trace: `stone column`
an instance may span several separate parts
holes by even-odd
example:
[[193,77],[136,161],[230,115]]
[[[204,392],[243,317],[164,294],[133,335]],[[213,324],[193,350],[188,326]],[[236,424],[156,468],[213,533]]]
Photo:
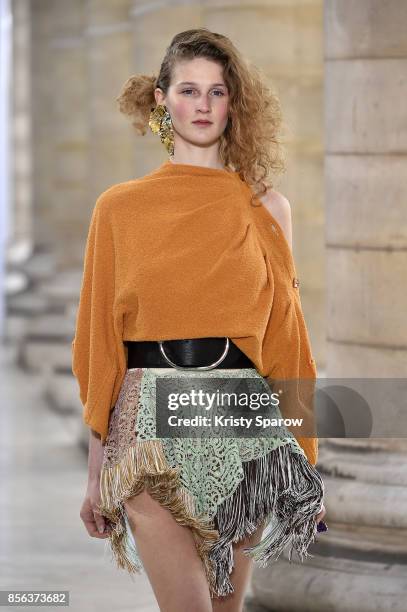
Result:
[[0,37],[0,124],[0,281],[3,289],[0,299],[0,338],[10,337],[14,332],[6,318],[8,314],[12,297],[25,289],[28,284],[27,274],[20,266],[25,264],[33,250],[32,219],[32,187],[30,93],[31,77],[27,59],[30,53],[30,0],[18,0],[13,3],[6,0],[0,3],[0,17],[2,31]]
[[116,100],[122,85],[129,76],[134,73],[134,60],[132,50],[132,25],[130,16],[131,0],[88,0],[87,5],[86,41],[88,89],[87,94],[87,117],[89,133],[89,162],[86,206],[88,211],[93,208],[96,199],[100,193],[115,183],[132,179],[137,175],[134,159],[135,140],[131,130],[131,126],[126,124],[125,117],[119,113]]
[[11,195],[12,204],[9,208],[9,233],[8,242],[11,261],[20,261],[30,254],[33,242],[32,227],[33,214],[32,207],[32,179],[31,134],[32,130],[31,113],[31,79],[30,66],[26,59],[30,57],[31,38],[30,33],[30,0],[18,0],[12,3],[13,33],[12,72],[11,76],[12,96],[12,130],[11,135],[12,151],[12,191]]
[[88,165],[87,84],[84,30],[86,13],[83,0],[77,0],[67,3],[62,0],[32,0],[32,18],[33,54],[32,58],[34,143],[33,148],[34,172],[34,198],[36,213],[36,230],[37,242],[51,249],[57,268],[63,268],[76,260],[76,253],[81,253],[83,242],[80,226],[86,223],[86,192]]
[[[407,140],[405,99],[407,95],[407,4],[401,0],[389,3],[378,0],[325,0],[325,146],[327,310],[327,377],[406,377],[407,328],[405,324],[407,297],[405,278],[407,244],[406,183],[403,179],[407,170]],[[407,579],[407,445],[405,439],[338,439],[328,439],[321,451],[318,467],[325,481],[328,533],[319,537],[311,552],[316,557],[290,566],[284,558],[273,569],[256,572],[253,587],[258,601],[274,610],[337,610],[342,612],[404,610]],[[391,400],[406,401],[399,397]]]
[[12,77],[13,39],[13,19],[11,3],[7,0],[2,0],[0,4],[1,35],[0,40],[0,60],[1,64],[0,75],[0,216],[1,220],[0,227],[0,282],[3,289],[0,296],[0,342],[4,341],[6,334],[6,295],[10,290],[9,286],[10,282],[6,272],[6,266],[7,260],[6,251],[8,244],[13,243],[14,239],[11,228],[9,227],[11,210],[10,201],[13,188],[10,169],[13,146],[12,142],[10,125],[13,111],[11,101],[10,91],[13,83]]

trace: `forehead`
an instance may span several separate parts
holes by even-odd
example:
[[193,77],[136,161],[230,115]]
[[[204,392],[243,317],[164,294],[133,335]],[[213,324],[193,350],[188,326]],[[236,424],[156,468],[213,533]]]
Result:
[[172,84],[176,85],[182,82],[194,83],[198,85],[204,85],[225,84],[223,77],[223,66],[217,62],[204,58],[193,58],[195,59],[178,61],[174,66]]

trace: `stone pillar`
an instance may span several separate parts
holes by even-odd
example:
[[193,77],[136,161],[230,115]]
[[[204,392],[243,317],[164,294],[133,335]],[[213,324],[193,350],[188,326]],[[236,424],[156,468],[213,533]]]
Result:
[[88,222],[86,195],[88,178],[88,122],[86,58],[84,31],[86,10],[84,0],[77,0],[67,3],[62,0],[32,0],[33,56],[32,64],[34,141],[33,151],[34,165],[34,191],[36,215],[36,230],[37,242],[52,249],[57,268],[63,268],[76,260],[76,253],[83,255],[83,236],[80,228]]
[[8,220],[9,224],[8,247],[11,261],[20,261],[30,254],[33,242],[32,229],[33,214],[32,207],[32,180],[31,133],[32,129],[31,114],[31,79],[30,66],[26,59],[30,57],[31,38],[30,33],[30,0],[18,0],[12,3],[13,33],[12,74],[12,130],[11,134],[12,150],[12,191],[10,195],[12,204],[9,208]]
[[7,0],[2,0],[0,4],[0,19],[1,25],[0,48],[0,60],[1,64],[0,75],[0,219],[0,282],[3,289],[0,295],[0,343],[6,339],[6,296],[9,291],[9,281],[6,271],[7,258],[6,254],[7,246],[15,241],[10,226],[11,207],[10,202],[13,189],[10,170],[13,145],[11,137],[12,131],[10,127],[13,112],[10,92],[13,82],[12,76],[13,68],[13,17],[11,3]]
[[[407,40],[407,4],[401,0],[387,3],[377,0],[325,0],[325,147],[327,303],[327,377],[406,377],[407,328],[405,322],[407,299],[405,279],[407,243],[406,200],[407,140],[405,101],[407,93]],[[315,558],[291,565],[284,559],[272,569],[255,572],[253,586],[257,601],[273,610],[312,611],[338,610],[342,612],[404,610],[407,579],[407,440],[388,439],[328,439],[321,450],[318,467],[325,481],[328,533],[321,535],[311,551]]]
[[87,16],[86,39],[88,87],[87,96],[87,117],[89,133],[89,159],[86,207],[89,213],[100,193],[115,183],[130,180],[138,175],[134,160],[135,139],[131,130],[131,126],[126,124],[125,118],[118,110],[116,99],[124,82],[134,71],[132,47],[132,25],[130,16],[131,0],[88,0],[87,5]]

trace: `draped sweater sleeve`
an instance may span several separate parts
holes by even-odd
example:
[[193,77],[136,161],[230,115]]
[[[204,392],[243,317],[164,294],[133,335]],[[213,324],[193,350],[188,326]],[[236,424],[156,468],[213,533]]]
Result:
[[121,376],[126,366],[125,348],[122,341],[122,331],[120,311],[115,304],[116,257],[114,235],[110,216],[111,212],[112,200],[110,188],[98,197],[92,213],[85,249],[83,273],[77,312],[74,338],[72,342],[72,371],[78,382],[80,399],[83,405],[83,420],[91,428],[100,434],[103,443],[107,437],[109,411],[113,408],[119,392]]

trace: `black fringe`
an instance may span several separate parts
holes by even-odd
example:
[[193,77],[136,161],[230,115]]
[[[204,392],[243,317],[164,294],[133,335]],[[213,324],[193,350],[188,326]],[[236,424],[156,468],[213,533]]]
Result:
[[288,560],[291,564],[293,550],[296,550],[301,561],[306,557],[314,557],[306,551],[315,538],[317,527],[316,516],[321,509],[324,495],[324,485],[320,474],[304,455],[294,452],[289,443],[276,448],[263,457],[243,463],[244,477],[233,494],[220,505],[214,518],[215,527],[219,532],[220,537],[209,551],[209,555],[216,566],[216,587],[219,597],[235,592],[229,577],[234,566],[232,544],[253,533],[261,522],[271,520],[272,529],[258,545],[243,549],[244,554],[253,558],[260,566],[265,567],[271,561],[276,561],[286,546],[291,544]]

